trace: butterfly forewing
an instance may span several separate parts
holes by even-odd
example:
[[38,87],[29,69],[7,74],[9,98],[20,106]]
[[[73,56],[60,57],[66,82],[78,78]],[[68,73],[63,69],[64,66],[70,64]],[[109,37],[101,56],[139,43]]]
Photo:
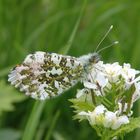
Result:
[[36,52],[35,54],[31,54],[26,57],[24,61],[21,65],[17,65],[11,72],[9,75],[9,81],[16,87],[17,87],[27,95],[28,95],[36,99],[38,99],[42,100],[48,98],[54,97],[62,93],[67,90],[74,85],[79,81],[82,75],[83,71],[83,66],[81,62],[76,58],[74,57],[61,55],[54,53]]

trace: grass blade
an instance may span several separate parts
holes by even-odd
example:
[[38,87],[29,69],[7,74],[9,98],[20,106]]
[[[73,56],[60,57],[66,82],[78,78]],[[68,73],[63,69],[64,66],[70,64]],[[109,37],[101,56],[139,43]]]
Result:
[[58,117],[59,119],[60,111],[58,110],[52,120],[53,120],[53,121],[49,130],[48,131],[47,136],[46,134],[45,140],[49,140],[50,138],[56,123],[57,123]]
[[87,0],[84,0],[80,13],[80,14],[75,25],[73,30],[67,43],[64,47],[61,48],[59,52],[63,54],[67,54],[73,42],[78,28],[82,17],[86,7]]
[[45,102],[36,101],[34,105],[31,113],[28,120],[26,125],[25,128],[23,135],[22,140],[30,140],[34,139],[35,133],[36,130],[39,123],[39,120],[42,113],[43,107],[44,109]]

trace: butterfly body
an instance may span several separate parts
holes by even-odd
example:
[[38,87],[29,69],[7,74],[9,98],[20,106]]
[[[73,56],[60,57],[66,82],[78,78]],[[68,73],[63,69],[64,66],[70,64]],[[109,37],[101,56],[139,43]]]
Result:
[[85,77],[89,70],[91,65],[95,63],[95,62],[99,60],[98,54],[95,53],[82,56],[78,58],[75,57],[62,55],[54,53],[38,52],[36,52],[36,53],[28,55],[25,59],[23,63],[21,65],[17,65],[11,72],[9,75],[9,79],[7,80],[12,83],[11,84],[20,89],[20,91],[26,92],[25,93],[25,94],[30,96],[33,98],[41,100],[48,98],[54,97],[62,93],[67,90],[73,86],[79,81],[80,81]]

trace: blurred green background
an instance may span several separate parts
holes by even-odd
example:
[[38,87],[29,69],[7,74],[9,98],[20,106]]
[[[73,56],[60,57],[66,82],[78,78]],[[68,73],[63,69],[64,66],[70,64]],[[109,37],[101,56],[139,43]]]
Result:
[[[66,54],[78,57],[86,53],[93,52],[99,42],[111,24],[114,24],[114,29],[105,40],[100,47],[101,48],[111,43],[116,40],[120,42],[118,45],[102,52],[102,60],[109,63],[117,61],[121,64],[125,62],[131,63],[134,68],[140,69],[140,12],[140,0],[87,0],[84,11],[81,18],[77,31],[75,29],[84,1],[82,0],[0,0],[0,140],[76,140],[99,140],[95,132],[94,132],[86,121],[80,123],[71,119],[74,114],[72,108],[70,108],[71,103],[67,100],[75,96],[76,90],[81,85],[77,85],[61,96],[57,98],[43,102],[36,101],[30,98],[26,97],[7,82],[7,76],[11,68],[17,64],[21,63],[27,54],[40,50],[40,51],[59,52],[64,52],[67,43],[71,36],[73,29],[77,33],[71,37],[73,38],[70,48]],[[127,135],[124,139],[131,140],[140,140],[140,129],[137,130]],[[140,115],[140,100],[134,107],[135,111],[134,115],[136,116]]]

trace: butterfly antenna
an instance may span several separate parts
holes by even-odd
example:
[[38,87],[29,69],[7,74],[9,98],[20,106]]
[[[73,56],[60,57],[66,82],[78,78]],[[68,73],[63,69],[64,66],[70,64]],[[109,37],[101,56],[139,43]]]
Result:
[[102,51],[111,47],[119,43],[120,42],[116,41],[111,44],[103,48],[96,52],[98,53],[102,52]]
[[96,52],[101,44],[107,36],[112,29],[113,29],[113,25],[112,24],[108,30],[99,43],[96,48],[95,51]]

